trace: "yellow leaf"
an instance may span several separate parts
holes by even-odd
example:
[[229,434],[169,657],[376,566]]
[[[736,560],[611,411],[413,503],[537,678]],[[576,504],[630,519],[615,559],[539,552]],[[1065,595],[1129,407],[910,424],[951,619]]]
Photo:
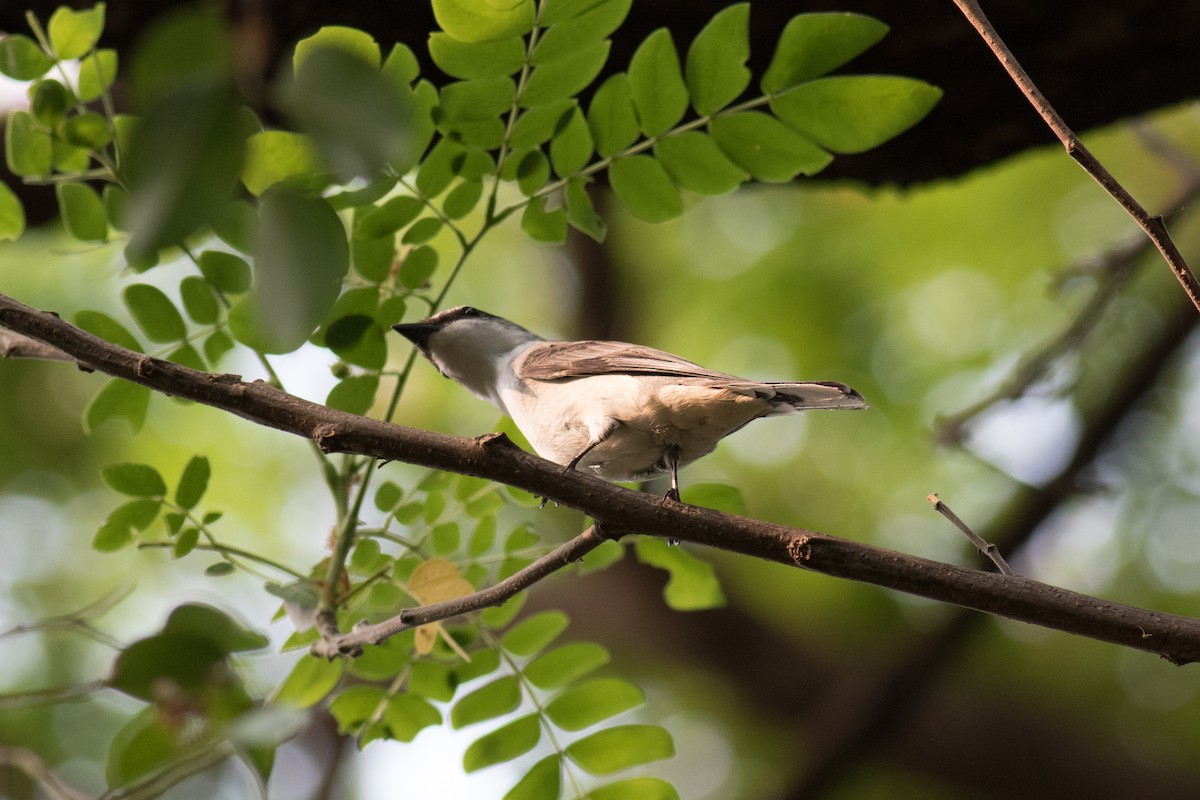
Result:
[[[408,583],[407,591],[423,605],[427,605],[446,601],[472,593],[475,588],[462,577],[460,571],[454,564],[444,559],[432,559],[421,564],[413,571]],[[415,648],[418,654],[427,655],[431,652],[439,634],[443,636],[449,646],[465,659],[470,660],[444,631],[440,622],[435,622],[417,627],[415,634]]]
[[424,606],[464,596],[474,591],[473,586],[463,578],[455,565],[444,559],[432,559],[421,564],[415,568],[408,582],[408,592]]

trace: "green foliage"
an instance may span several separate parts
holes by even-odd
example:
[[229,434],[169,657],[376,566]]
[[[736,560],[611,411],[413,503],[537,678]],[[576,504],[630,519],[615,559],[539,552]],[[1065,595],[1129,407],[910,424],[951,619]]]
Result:
[[[750,97],[749,3],[722,9],[686,47],[663,28],[642,41],[626,69],[593,88],[632,0],[432,1],[439,28],[429,39],[429,57],[448,80],[423,78],[416,54],[348,27],[327,27],[295,45],[291,74],[267,89],[269,127],[239,98],[230,33],[216,14],[182,10],[153,23],[126,65],[102,46],[105,8],[56,10],[45,26],[0,40],[0,73],[29,83],[30,109],[9,112],[4,151],[10,172],[31,183],[53,182],[65,231],[78,242],[121,244],[129,272],[157,274],[125,282],[121,319],[91,310],[76,314],[77,325],[108,341],[200,370],[214,370],[230,350],[246,349],[277,383],[270,356],[309,346],[325,352],[336,378],[326,404],[358,415],[396,406],[408,374],[391,368],[389,326],[439,305],[479,242],[512,216],[532,240],[561,244],[572,227],[600,241],[608,230],[591,197],[605,183],[634,217],[657,223],[683,214],[686,194],[721,195],[749,180],[784,181],[821,171],[834,155],[872,148],[918,122],[939,98],[936,88],[892,76],[824,76],[879,41],[887,27],[856,15],[803,14],[785,27],[757,97]],[[108,685],[150,705],[127,721],[108,751],[109,784],[126,787],[195,755],[195,748],[230,741],[258,774],[268,774],[275,744],[294,731],[287,712],[323,704],[360,747],[380,738],[408,742],[434,724],[483,728],[463,755],[467,772],[510,761],[538,748],[541,756],[505,797],[554,798],[582,772],[603,776],[672,755],[672,737],[660,726],[611,723],[646,700],[636,684],[596,673],[611,660],[607,649],[586,641],[557,644],[569,621],[555,610],[521,617],[524,594],[477,614],[404,632],[350,660],[327,662],[303,656],[266,702],[250,696],[231,654],[265,646],[265,639],[208,606],[180,605],[160,632],[120,649]],[[198,454],[185,462],[174,485],[149,464],[125,463],[104,468],[103,482],[125,498],[99,524],[91,544],[102,553],[138,546],[183,560],[202,555],[206,577],[246,574],[260,578],[297,627],[286,649],[310,644],[317,610],[335,613],[340,627],[392,617],[401,607],[454,598],[516,573],[549,549],[519,509],[537,501],[475,479],[433,473],[413,485],[374,477],[374,461],[316,455],[339,517],[331,559],[301,571],[222,541],[217,510],[202,508],[216,465]],[[710,608],[725,600],[710,566],[682,548],[643,538],[634,546],[639,559],[669,572],[665,600],[675,609]],[[83,412],[86,431],[123,418],[136,433],[148,418],[149,390],[115,379],[104,383]],[[674,788],[653,777],[601,784],[588,798],[674,798]],[[0,241],[22,235],[25,215],[12,191],[0,186]],[[741,500],[725,486],[688,486],[688,500],[737,512]],[[135,113],[118,116],[108,95],[121,70],[126,70]],[[622,555],[612,541],[588,556],[582,569],[601,569]],[[277,720],[285,722],[260,741],[242,732]],[[56,68],[77,58],[78,73]]]

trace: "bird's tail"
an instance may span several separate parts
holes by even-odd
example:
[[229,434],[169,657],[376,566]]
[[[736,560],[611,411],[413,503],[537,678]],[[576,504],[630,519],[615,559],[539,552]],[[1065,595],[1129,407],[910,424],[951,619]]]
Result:
[[792,414],[811,409],[866,409],[867,404],[861,394],[840,382],[772,382],[754,385],[755,393],[769,401],[773,408],[771,415]]

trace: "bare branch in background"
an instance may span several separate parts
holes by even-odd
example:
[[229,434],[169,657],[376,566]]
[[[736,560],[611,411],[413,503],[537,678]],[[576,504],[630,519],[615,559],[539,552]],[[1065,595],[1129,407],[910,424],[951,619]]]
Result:
[[1042,117],[1066,149],[1067,153],[1113,197],[1139,225],[1162,255],[1196,309],[1200,313],[1200,283],[1171,238],[1161,217],[1150,215],[1095,157],[1082,143],[1040,91],[992,26],[976,0],[953,0],[992,51],[1018,87]]

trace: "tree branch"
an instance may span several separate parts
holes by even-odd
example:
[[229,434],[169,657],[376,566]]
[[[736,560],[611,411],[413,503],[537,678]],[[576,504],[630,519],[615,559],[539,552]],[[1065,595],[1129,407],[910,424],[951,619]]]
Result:
[[1171,238],[1161,217],[1151,216],[1089,151],[1040,91],[992,26],[976,0],[953,0],[971,24],[975,28],[1014,82],[1064,146],[1068,154],[1107,192],[1118,202],[1143,230],[1162,255],[1196,309],[1200,312],[1200,283]]
[[395,425],[334,410],[282,392],[261,381],[246,383],[237,376],[205,373],[116,346],[72,326],[54,314],[39,311],[0,294],[0,325],[62,350],[87,367],[172,395],[217,407],[263,425],[314,440],[324,451],[354,453],[461,473],[505,483],[587,513],[610,530],[674,538],[867,583],[1158,654],[1178,665],[1200,660],[1200,620],[1122,605],[1022,578],[962,568],[808,530],[748,519],[656,498],[557,465],[516,448],[503,436],[490,435],[473,440]]
[[365,644],[377,644],[392,636],[412,628],[501,604],[519,592],[566,566],[577,561],[611,537],[593,525],[582,533],[507,578],[488,588],[451,600],[403,610],[393,617],[380,623],[356,625],[351,632],[337,636],[324,636],[312,646],[312,654],[332,659],[340,655],[357,655]]

